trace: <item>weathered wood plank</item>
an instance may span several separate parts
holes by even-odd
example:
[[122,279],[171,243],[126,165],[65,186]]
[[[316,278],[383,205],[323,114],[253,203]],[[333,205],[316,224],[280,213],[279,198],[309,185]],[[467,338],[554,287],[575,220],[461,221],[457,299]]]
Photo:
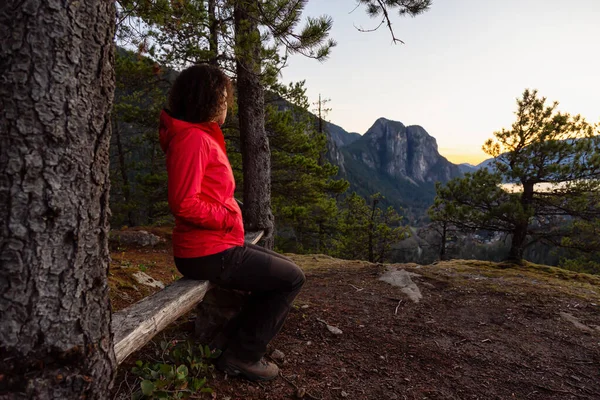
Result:
[[209,281],[198,281],[182,278],[160,291],[146,298],[123,310],[113,314],[112,326],[114,334],[115,351],[116,359],[119,364],[129,355],[143,346],[152,339],[155,335],[181,316],[193,309],[195,305],[203,299],[210,286]]
[[[147,297],[127,308],[112,315],[112,330],[114,334],[114,338],[116,359],[119,364],[131,354],[145,345],[158,333],[178,318],[190,311],[201,301],[211,286],[209,282],[182,278],[156,293]],[[246,233],[245,242],[255,244],[263,237],[263,231]]]

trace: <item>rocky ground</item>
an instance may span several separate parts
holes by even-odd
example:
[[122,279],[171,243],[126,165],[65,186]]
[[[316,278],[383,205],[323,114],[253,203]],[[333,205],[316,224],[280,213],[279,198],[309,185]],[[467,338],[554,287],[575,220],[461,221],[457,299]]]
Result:
[[[600,399],[600,277],[573,273],[549,267],[531,265],[506,269],[501,265],[477,261],[454,260],[433,265],[376,265],[365,262],[340,260],[320,255],[290,255],[305,270],[308,280],[283,329],[271,346],[272,357],[281,366],[281,377],[272,382],[256,384],[225,376],[217,371],[207,377],[218,399],[413,399]],[[120,309],[159,289],[136,281],[132,274],[142,272],[161,282],[168,283],[179,277],[172,263],[168,240],[151,248],[127,248],[113,245],[110,279],[113,308]],[[181,340],[191,336],[194,317],[193,313],[181,319],[120,367],[114,398],[130,398],[140,383],[129,371],[137,359],[153,359],[160,351],[158,343],[162,340]]]

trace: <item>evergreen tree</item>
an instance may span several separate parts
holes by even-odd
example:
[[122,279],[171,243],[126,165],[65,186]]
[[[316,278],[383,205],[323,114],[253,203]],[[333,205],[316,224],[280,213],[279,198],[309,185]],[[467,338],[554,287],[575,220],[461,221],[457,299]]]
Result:
[[384,25],[386,25],[390,32],[394,43],[405,43],[396,37],[393,29],[390,15],[390,11],[395,11],[401,16],[416,16],[428,10],[432,3],[432,0],[358,0],[358,3],[365,6],[367,14],[373,18],[380,19],[380,24],[373,29],[366,30],[364,29],[358,29],[363,32],[369,32],[377,30]]
[[176,69],[181,69],[191,64],[206,63],[214,64],[219,60],[224,60],[225,56],[223,46],[217,47],[220,41],[219,34],[230,29],[231,13],[228,8],[216,7],[215,0],[205,1],[188,0],[178,1],[158,0],[154,1],[136,0],[117,0],[119,15],[117,26],[117,40],[127,47],[136,47],[140,54],[148,56],[162,65]]
[[160,67],[149,58],[138,56],[130,52],[118,50],[115,59],[116,88],[112,118],[113,134],[111,145],[111,208],[113,212],[112,223],[117,226],[125,225],[130,226],[151,224],[159,222],[169,214],[167,201],[167,178],[164,166],[164,156],[159,144],[157,135],[159,114],[166,101],[166,92],[169,85],[168,78]]
[[338,254],[341,258],[367,260],[371,262],[385,262],[393,244],[397,243],[411,235],[408,228],[400,225],[402,218],[391,206],[384,210],[378,207],[381,196],[377,194],[371,196],[371,205],[368,205],[365,199],[354,193],[345,199],[345,208],[342,212],[341,221],[341,233]]
[[77,3],[49,1],[26,2],[8,0],[0,2],[0,77],[0,234],[0,392],[3,399],[108,399],[116,370],[107,279],[109,261],[108,242],[109,189],[108,154],[111,131],[110,112],[114,88],[113,45],[115,8],[111,1],[88,0]]
[[[428,215],[431,221],[427,226],[419,230],[419,236],[424,238],[431,245],[433,245],[439,249],[438,256],[440,260],[447,260],[449,257],[447,252],[449,243],[452,242],[456,235],[457,231],[457,227],[452,222],[451,216],[445,204],[437,200],[428,210]],[[431,233],[433,233],[435,238],[433,244],[430,238]],[[436,186],[439,192],[440,184],[437,182]]]
[[270,96],[274,99],[267,108],[267,130],[271,147],[272,173],[272,192],[273,210],[278,219],[278,226],[293,231],[293,240],[285,240],[285,235],[277,237],[277,246],[285,251],[304,252],[322,252],[331,247],[338,233],[337,219],[338,211],[335,197],[347,190],[348,184],[345,180],[332,179],[337,173],[337,168],[325,160],[327,138],[325,133],[319,133],[316,128],[318,124],[314,117],[308,111],[308,101],[305,94],[304,81],[281,89],[280,93],[286,97],[286,102],[274,94]]
[[[434,207],[443,208],[449,222],[461,228],[504,232],[511,235],[511,246],[508,259],[520,261],[527,246],[540,240],[558,245],[569,232],[569,225],[576,220],[591,220],[598,217],[600,209],[594,200],[600,188],[600,137],[596,135],[596,130],[581,117],[557,111],[557,102],[547,106],[545,98],[538,97],[537,91],[526,90],[517,102],[516,120],[510,128],[494,133],[495,138],[487,141],[483,149],[494,158],[491,171],[484,169],[451,181],[444,187],[438,187],[438,194]],[[502,184],[512,184],[518,190],[505,190]]]
[[[271,209],[271,169],[268,139],[266,135],[264,123],[264,92],[265,82],[260,78],[264,71],[273,73],[273,68],[269,69],[265,62],[269,59],[260,56],[265,44],[272,40],[271,54],[276,54],[278,47],[283,47],[286,52],[297,53],[324,61],[335,42],[327,39],[332,23],[331,18],[323,17],[316,19],[308,18],[305,26],[296,34],[296,29],[307,1],[278,0],[270,2],[256,2],[237,0],[234,6],[237,84],[241,142],[244,179],[244,216],[248,227],[252,230],[265,229],[265,247],[272,248],[274,243],[271,235],[274,225]],[[260,26],[265,27],[266,36],[261,35]]]
[[321,94],[319,94],[318,100],[313,104],[315,107],[313,110],[317,117],[318,123],[318,127],[317,131],[320,133],[325,133],[325,121],[326,115],[332,110],[326,105],[332,100],[328,98],[326,99],[321,99]]
[[[560,244],[566,251],[566,254],[561,258],[560,265],[569,269],[589,273],[600,274],[600,217],[597,216],[589,219],[579,219],[571,223],[569,235],[563,238]],[[593,204],[596,209],[600,209],[600,192],[594,192],[586,203]]]

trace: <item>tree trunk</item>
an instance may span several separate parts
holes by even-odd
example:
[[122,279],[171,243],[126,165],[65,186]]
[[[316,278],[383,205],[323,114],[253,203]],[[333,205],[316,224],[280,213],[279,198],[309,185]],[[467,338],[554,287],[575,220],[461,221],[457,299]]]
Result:
[[324,222],[321,221],[317,222],[318,228],[318,237],[317,248],[317,252],[320,253],[324,250],[321,250],[324,248],[325,236],[324,232],[323,223]]
[[113,117],[114,123],[114,128],[115,138],[117,146],[118,158],[120,172],[123,184],[123,194],[127,210],[127,223],[129,227],[135,226],[132,210],[128,208],[130,208],[132,199],[131,198],[131,189],[128,177],[124,151],[122,144],[120,127],[117,119]]
[[319,134],[323,134],[324,133],[323,124],[322,109],[322,105],[321,94],[319,94],[318,107],[318,132]]
[[375,220],[374,222],[375,216],[376,206],[378,202],[378,199],[373,199],[371,214],[368,227],[368,262],[374,262],[374,240]]
[[509,253],[508,260],[513,261],[520,262],[523,258],[524,251],[525,247],[525,242],[527,234],[527,224],[518,223],[515,227],[513,231],[511,242],[511,247]]
[[256,24],[255,19],[251,18],[252,4],[244,2],[236,2],[234,12],[235,26],[237,84],[240,133],[243,169],[244,213],[245,226],[248,231],[265,230],[265,248],[273,249],[273,235],[274,219],[271,209],[271,170],[269,142],[265,131],[264,96],[264,90],[260,80],[261,68],[261,53],[260,33]]
[[534,187],[534,183],[523,183],[523,192],[521,195],[521,204],[523,213],[515,225],[512,233],[511,246],[509,253],[508,260],[511,261],[521,262],[523,258],[529,226],[529,221],[531,212],[530,209],[533,201]]
[[110,109],[114,88],[114,51],[115,7],[112,1],[90,0],[74,2],[4,0],[0,6],[0,106],[0,297],[0,396],[15,399],[103,399],[108,398],[116,366],[110,329],[111,317],[108,295],[107,275],[109,254],[107,244],[108,228]]
[[208,6],[209,28],[209,48],[211,55],[210,54],[209,64],[216,66],[218,66],[218,22],[216,16],[216,0],[208,0]]
[[447,231],[447,222],[443,220],[442,225],[441,241],[440,248],[440,260],[445,262],[446,258],[446,251]]

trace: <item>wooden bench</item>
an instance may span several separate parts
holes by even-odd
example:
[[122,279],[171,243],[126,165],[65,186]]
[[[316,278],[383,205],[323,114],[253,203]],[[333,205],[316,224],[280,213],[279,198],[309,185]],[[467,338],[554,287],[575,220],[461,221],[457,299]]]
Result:
[[[183,278],[178,280],[156,293],[112,315],[112,329],[114,333],[115,353],[118,365],[130,355],[141,348],[151,340],[154,336],[180,317],[193,309],[197,304],[201,302],[211,286],[209,282]],[[246,243],[256,244],[263,236],[263,231],[246,233],[245,238]]]

